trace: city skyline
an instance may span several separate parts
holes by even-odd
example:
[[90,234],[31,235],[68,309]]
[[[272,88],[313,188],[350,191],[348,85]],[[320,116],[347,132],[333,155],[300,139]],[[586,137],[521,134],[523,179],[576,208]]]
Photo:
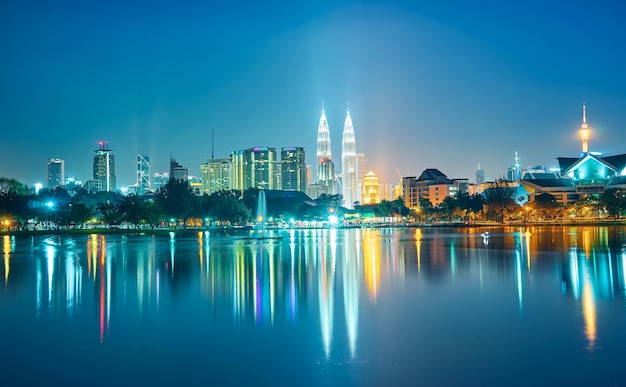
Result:
[[[586,102],[588,124],[594,128],[588,150],[614,154],[623,153],[626,140],[626,80],[621,73],[626,63],[624,5],[606,1],[593,3],[555,2],[548,5],[530,1],[512,12],[507,4],[483,2],[478,6],[460,2],[453,6],[400,2],[331,2],[250,4],[246,7],[199,4],[179,6],[137,2],[130,7],[113,2],[105,6],[70,3],[33,7],[30,3],[0,5],[1,48],[7,58],[0,66],[0,126],[4,135],[0,147],[0,176],[13,177],[29,185],[45,181],[47,159],[64,159],[66,176],[90,179],[90,162],[96,142],[107,139],[115,151],[118,187],[135,183],[137,154],[149,156],[153,172],[167,171],[170,153],[194,175],[200,175],[200,165],[211,157],[211,131],[215,131],[215,157],[227,157],[232,150],[257,146],[276,147],[302,146],[307,150],[307,164],[315,166],[313,158],[320,102],[324,100],[334,155],[339,155],[346,100],[358,126],[359,152],[366,153],[370,167],[383,182],[397,182],[396,169],[404,176],[415,175],[427,168],[438,168],[452,178],[473,178],[479,162],[487,180],[504,176],[518,151],[521,166],[535,165],[556,166],[556,156],[578,156],[580,149],[581,103]],[[343,170],[335,156],[335,172]]]

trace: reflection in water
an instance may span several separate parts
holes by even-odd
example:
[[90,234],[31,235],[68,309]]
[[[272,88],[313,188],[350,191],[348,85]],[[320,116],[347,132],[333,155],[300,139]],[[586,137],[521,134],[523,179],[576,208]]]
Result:
[[10,269],[10,262],[11,254],[15,248],[15,236],[3,235],[3,249],[4,271],[4,281],[6,286],[8,281]]
[[326,358],[330,357],[330,347],[332,339],[333,324],[334,292],[336,253],[336,229],[319,231],[321,234],[321,240],[318,244],[319,252],[318,259],[314,261],[318,264],[318,283],[319,305],[321,327],[322,339]]
[[417,268],[418,274],[421,270],[421,250],[422,236],[422,232],[421,228],[417,228],[415,231],[415,235],[414,236],[416,248],[417,260]]
[[521,314],[523,311],[523,286],[522,281],[521,258],[521,253],[519,244],[515,251],[517,282],[519,308]]
[[593,349],[596,338],[596,313],[595,304],[591,282],[590,278],[589,273],[585,273],[585,277],[582,300],[583,314],[585,322],[585,331],[588,341],[589,341],[588,348]]
[[357,230],[354,237],[354,241],[350,240],[345,243],[345,250],[343,274],[344,307],[345,309],[346,322],[350,351],[350,355],[353,360],[356,356],[356,345],[358,334],[359,303],[360,279],[360,266],[361,256],[360,245],[361,239],[360,230]]
[[363,237],[363,262],[365,281],[368,291],[370,299],[375,302],[376,300],[379,289],[380,275],[380,250],[381,248],[379,239],[376,237],[378,230],[372,229],[365,229]]
[[[32,247],[26,243],[16,245],[16,237],[2,236],[4,291],[25,281],[33,285],[37,316],[73,319],[92,310],[96,310],[98,338],[103,343],[122,314],[118,308],[133,309],[141,316],[159,312],[162,298],[175,302],[195,291],[211,306],[214,315],[228,316],[239,324],[279,326],[279,322],[288,321],[295,326],[304,315],[310,318],[311,309],[317,309],[322,350],[326,358],[340,354],[343,345],[353,360],[359,357],[359,327],[363,325],[363,307],[378,308],[391,284],[415,281],[423,284],[448,282],[460,286],[468,277],[472,286],[488,291],[504,279],[508,289],[516,288],[507,299],[522,314],[535,299],[533,277],[539,275],[561,278],[563,294],[573,300],[587,348],[596,348],[602,339],[596,308],[597,299],[626,298],[626,251],[623,232],[618,228],[596,227],[530,227],[525,229],[505,228],[501,232],[491,231],[488,246],[482,244],[481,230],[400,229],[396,230],[357,229],[349,230],[288,230],[277,240],[252,241],[236,236],[214,235],[204,231],[186,239],[174,233],[163,236],[116,236],[92,235],[73,238],[56,236],[37,238]],[[360,303],[360,293],[366,291],[372,303]],[[343,303],[343,316],[335,311],[335,302]],[[333,332],[343,326],[345,317],[345,332]],[[82,307],[88,302],[94,309]],[[22,263],[17,257],[26,257]]]

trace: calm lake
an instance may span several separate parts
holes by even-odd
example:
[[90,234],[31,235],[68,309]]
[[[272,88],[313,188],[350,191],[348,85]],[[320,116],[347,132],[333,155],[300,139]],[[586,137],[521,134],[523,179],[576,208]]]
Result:
[[270,385],[448,386],[469,385],[506,386],[571,385],[626,386],[626,227],[540,227],[473,229],[327,229],[274,231],[268,239],[252,239],[249,233],[203,232],[185,234],[1,236],[0,293],[0,384],[4,386],[45,385],[117,386],[128,385]]

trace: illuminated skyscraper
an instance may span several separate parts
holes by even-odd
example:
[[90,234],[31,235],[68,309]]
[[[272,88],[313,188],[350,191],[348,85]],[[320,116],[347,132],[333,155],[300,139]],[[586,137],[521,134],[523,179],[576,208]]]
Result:
[[233,152],[232,151],[231,158],[232,167],[231,172],[231,185],[232,189],[243,190],[250,188],[267,189],[276,189],[275,173],[276,159],[276,152],[275,148],[261,147],[257,147]]
[[306,192],[306,173],[305,152],[303,147],[287,147],[281,149],[281,188],[282,190]]
[[137,160],[137,182],[136,180],[137,188],[137,195],[144,195],[148,190],[149,192],[151,187],[150,170],[150,164],[149,157],[144,155],[138,155]]
[[100,181],[101,183],[101,189],[105,191],[116,191],[115,165],[114,156],[108,146],[108,142],[99,142],[99,148],[95,152],[93,167],[93,180]]
[[55,188],[64,185],[65,180],[64,169],[64,159],[47,159],[47,180],[48,188]]
[[357,193],[358,185],[358,169],[355,136],[352,121],[349,110],[348,110],[344,125],[342,141],[342,174],[343,178],[342,193],[345,207],[350,209],[354,207],[354,202],[359,200]]
[[227,190],[231,188],[231,160],[228,158],[223,158],[219,159],[213,159],[209,160],[205,163],[200,165],[201,173],[201,189],[203,194],[211,194],[223,190]]
[[317,162],[317,183],[327,188],[327,194],[335,194],[335,182],[334,163],[332,162],[331,145],[329,128],[324,109],[323,107],[318,129],[317,138],[317,150],[316,154]]

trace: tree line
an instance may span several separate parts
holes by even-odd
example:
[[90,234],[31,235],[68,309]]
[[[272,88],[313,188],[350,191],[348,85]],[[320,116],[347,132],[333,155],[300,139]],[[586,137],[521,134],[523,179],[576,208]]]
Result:
[[[3,227],[23,230],[34,223],[60,228],[82,228],[88,223],[115,226],[124,223],[130,227],[156,227],[165,225],[179,227],[206,225],[245,225],[254,220],[257,209],[259,190],[253,188],[242,191],[234,190],[225,190],[206,195],[196,195],[186,182],[171,180],[151,196],[123,195],[117,192],[92,192],[79,188],[68,191],[64,188],[44,189],[35,194],[27,187],[14,179],[0,178],[0,223]],[[436,207],[426,198],[421,198],[417,209],[412,210],[406,207],[402,198],[371,205],[356,204],[353,211],[342,208],[342,195],[323,195],[309,202],[287,197],[267,198],[267,216],[283,222],[291,220],[326,220],[330,214],[341,216],[350,213],[358,218],[368,214],[377,217],[401,217],[407,220],[411,218],[423,223],[442,222],[495,221],[551,221],[568,218],[593,219],[610,217],[618,219],[626,215],[626,190],[613,188],[606,190],[598,196],[588,196],[567,207],[560,204],[552,194],[539,194],[533,202],[523,203],[517,197],[517,188],[504,181],[497,181],[488,185],[487,189],[481,194],[460,193],[445,197],[442,203]]]

